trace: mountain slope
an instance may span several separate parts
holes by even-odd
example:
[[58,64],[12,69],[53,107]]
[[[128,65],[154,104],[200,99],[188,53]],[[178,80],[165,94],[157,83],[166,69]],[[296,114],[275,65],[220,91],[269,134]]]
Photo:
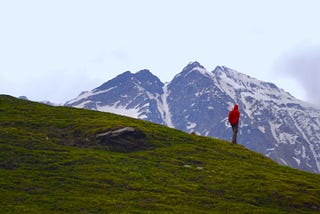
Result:
[[[0,188],[1,194],[0,206],[3,213],[106,213],[115,212],[144,213],[152,212],[161,213],[210,213],[214,212],[261,213],[313,212],[320,211],[320,192],[319,175],[296,170],[279,165],[264,156],[250,151],[241,146],[211,138],[192,135],[148,122],[106,113],[63,107],[53,107],[0,95]],[[110,141],[101,140],[100,136],[107,136],[112,133],[111,139],[126,127],[131,127],[141,135],[123,136],[119,141],[128,149],[132,143],[147,145],[130,150],[115,151]]]
[[[68,106],[92,109],[130,116],[175,128],[189,133],[195,132],[201,135],[216,137],[227,140],[231,139],[231,130],[227,120],[228,112],[233,108],[233,104],[238,103],[241,114],[239,138],[238,142],[251,150],[259,152],[282,164],[320,174],[320,110],[313,107],[295,98],[288,93],[271,83],[261,81],[223,66],[218,66],[214,71],[210,72],[197,62],[191,62],[168,83],[164,84],[155,76],[146,70],[133,74],[127,72],[107,82],[94,90],[84,93],[74,100],[67,102]],[[148,74],[140,78],[141,73]]]

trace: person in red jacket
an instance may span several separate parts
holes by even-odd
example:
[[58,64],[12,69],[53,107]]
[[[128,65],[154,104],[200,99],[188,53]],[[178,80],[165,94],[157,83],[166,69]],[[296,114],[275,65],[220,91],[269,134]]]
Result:
[[234,105],[234,109],[233,110],[229,112],[228,119],[232,127],[233,133],[232,139],[232,143],[235,144],[237,143],[237,137],[239,121],[240,116],[240,112],[238,110],[238,105]]

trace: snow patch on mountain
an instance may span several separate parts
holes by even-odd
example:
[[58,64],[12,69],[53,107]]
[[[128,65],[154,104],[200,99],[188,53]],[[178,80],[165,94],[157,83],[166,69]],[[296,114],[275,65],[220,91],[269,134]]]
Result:
[[205,68],[201,67],[196,67],[192,69],[189,73],[194,72],[194,71],[198,72],[204,76],[206,76],[210,78],[214,77],[213,76],[212,73],[208,72]]
[[145,119],[146,118],[145,116],[139,117],[141,116],[140,109],[138,108],[133,108],[129,109],[125,106],[117,105],[120,103],[115,103],[114,105],[110,106],[107,105],[103,106],[97,106],[97,110],[99,111],[113,113],[121,115],[130,117],[135,118]]
[[[69,101],[64,105],[66,105],[84,100],[90,98],[92,96],[93,96],[106,93],[116,88],[117,87],[111,87],[111,88],[104,90],[95,90],[82,92],[79,96],[74,99],[73,99]],[[80,108],[82,108],[81,106]]]
[[197,125],[197,124],[192,122],[188,122],[187,125],[187,130],[188,130],[192,131]]
[[174,125],[171,119],[172,115],[171,114],[169,105],[167,100],[170,93],[168,89],[168,83],[166,83],[163,87],[163,92],[164,92],[161,96],[161,102],[162,100],[160,107],[163,120],[166,122],[167,126],[172,127],[173,129]]
[[261,132],[265,134],[266,133],[265,128],[264,126],[258,126],[258,128]]

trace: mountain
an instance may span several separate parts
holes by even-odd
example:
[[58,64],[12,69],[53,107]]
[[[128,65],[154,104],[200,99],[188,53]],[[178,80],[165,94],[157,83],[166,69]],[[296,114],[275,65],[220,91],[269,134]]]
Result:
[[[54,106],[58,106],[62,104],[57,104],[49,101],[47,100],[42,100],[44,101],[39,101],[39,102],[44,104]],[[25,100],[30,100],[25,96],[20,96],[17,98]]]
[[297,99],[272,83],[261,81],[224,66],[217,66],[213,71],[209,72],[199,62],[191,62],[168,83],[163,83],[148,70],[143,70],[136,73],[126,72],[107,82],[92,91],[84,92],[76,98],[66,103],[67,106],[110,112],[150,121],[156,123],[166,125],[189,133],[194,132],[204,136],[209,136],[227,140],[231,139],[231,129],[227,119],[228,112],[232,109],[234,104],[238,103],[241,114],[241,121],[238,142],[248,148],[263,154],[282,164],[307,171],[320,173],[320,110],[308,104]]
[[164,93],[163,90],[164,84],[148,70],[143,70],[133,74],[128,71],[105,83],[93,90],[88,92],[84,92],[74,99],[66,103],[67,106],[76,106],[82,108],[108,112],[116,112],[119,114],[136,118],[149,120],[158,123],[162,123],[162,116],[158,109],[158,96]]
[[204,213],[314,213],[320,212],[320,190],[319,175],[306,172],[279,165],[265,156],[251,151],[242,146],[213,138],[192,135],[175,129],[145,121],[103,112],[64,107],[55,107],[2,95],[0,95],[0,208],[3,213]]

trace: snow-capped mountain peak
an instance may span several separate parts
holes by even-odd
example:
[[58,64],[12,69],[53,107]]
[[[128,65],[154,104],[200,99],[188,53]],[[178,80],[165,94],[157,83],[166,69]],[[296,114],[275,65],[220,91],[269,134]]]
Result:
[[174,79],[183,77],[183,78],[191,74],[200,74],[210,78],[212,75],[212,73],[208,71],[207,70],[207,69],[198,62],[196,61],[192,62],[190,62],[182,71],[181,73],[177,74],[174,78]]
[[262,153],[280,163],[308,171],[320,173],[320,110],[312,107],[308,104],[298,100],[272,83],[261,81],[224,66],[218,66],[210,72],[198,62],[191,62],[169,82],[164,84],[148,70],[141,70],[136,73],[126,72],[90,91],[82,93],[76,98],[65,104],[71,106],[115,113],[146,120],[176,128],[188,132],[195,132],[201,135],[217,137],[222,139],[231,140],[231,130],[227,118],[228,113],[236,102],[241,113],[238,142],[250,149]]

